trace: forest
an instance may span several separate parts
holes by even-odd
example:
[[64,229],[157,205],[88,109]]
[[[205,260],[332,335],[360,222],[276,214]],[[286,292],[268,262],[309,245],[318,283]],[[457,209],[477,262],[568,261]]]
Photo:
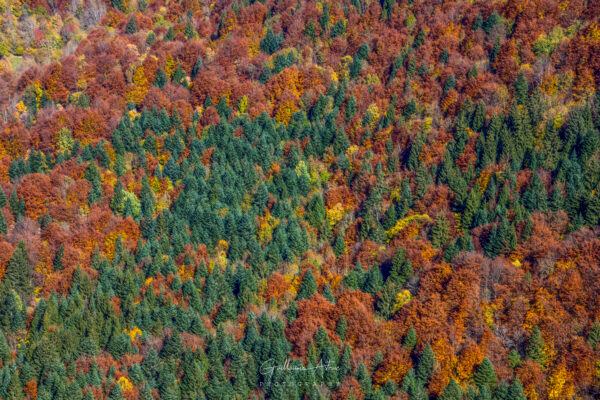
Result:
[[600,398],[600,1],[588,0],[215,0],[0,0],[0,400],[289,400],[589,400]]

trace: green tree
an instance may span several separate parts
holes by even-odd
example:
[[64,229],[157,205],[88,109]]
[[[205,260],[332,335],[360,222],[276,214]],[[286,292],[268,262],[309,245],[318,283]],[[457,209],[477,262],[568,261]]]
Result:
[[124,12],[124,1],[122,0],[112,0],[112,6],[120,11]]
[[311,297],[315,294],[317,290],[317,286],[315,278],[311,270],[308,270],[304,275],[302,282],[299,288],[298,295],[297,299],[307,299]]
[[126,26],[126,33],[129,34],[133,34],[137,32],[138,28],[137,24],[135,20],[132,15],[129,20]]
[[417,340],[417,336],[416,331],[413,326],[411,326],[404,338],[403,341],[403,345],[407,350],[412,351],[416,345]]
[[406,250],[402,247],[398,247],[395,254],[394,258],[392,260],[392,266],[389,274],[388,279],[400,286],[404,285],[413,274],[414,273],[413,269],[412,264],[406,257]]
[[486,357],[478,367],[476,372],[474,376],[474,380],[477,386],[480,388],[484,386],[491,388],[495,385],[497,381],[497,377],[493,366],[490,360]]
[[532,331],[527,348],[527,356],[541,364],[545,363],[546,356],[544,350],[545,342],[541,333],[539,327],[535,326]]
[[444,212],[439,212],[436,218],[435,223],[431,230],[430,235],[430,239],[431,243],[434,247],[439,249],[443,248],[447,244],[450,239],[450,228]]
[[433,351],[429,343],[427,343],[424,350],[419,359],[415,373],[417,381],[421,383],[421,385],[425,385],[429,379],[434,369],[435,360],[435,356]]
[[4,282],[7,288],[15,290],[22,298],[29,296],[32,290],[31,281],[31,266],[28,257],[26,246],[24,241],[20,241],[14,251],[9,261],[4,277]]
[[64,245],[61,244],[58,249],[54,258],[53,262],[54,270],[58,271],[63,269],[63,263]]
[[449,383],[447,384],[439,398],[439,400],[462,400],[463,396],[463,392],[457,382],[452,377]]
[[123,212],[124,206],[124,201],[125,197],[123,184],[119,179],[115,186],[113,196],[111,200],[110,207],[114,213],[118,214]]
[[162,89],[164,86],[168,81],[167,77],[165,73],[162,68],[159,68],[154,82],[152,85]]
[[524,74],[521,70],[514,84],[515,95],[515,99],[518,104],[526,104],[528,99],[528,85],[527,81],[524,76]]
[[269,28],[266,33],[265,37],[262,40],[260,44],[260,49],[266,53],[270,55],[276,52],[280,47],[280,45],[283,40],[283,34],[276,36],[273,32],[271,28]]

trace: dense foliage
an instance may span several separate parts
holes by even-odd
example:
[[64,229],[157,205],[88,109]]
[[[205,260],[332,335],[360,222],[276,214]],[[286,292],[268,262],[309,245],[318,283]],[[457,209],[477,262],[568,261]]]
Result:
[[600,3],[589,1],[437,1],[355,0],[313,2],[301,0],[172,1],[154,0],[0,0],[0,399],[166,399],[411,399],[478,400],[599,398],[600,392],[600,95]]

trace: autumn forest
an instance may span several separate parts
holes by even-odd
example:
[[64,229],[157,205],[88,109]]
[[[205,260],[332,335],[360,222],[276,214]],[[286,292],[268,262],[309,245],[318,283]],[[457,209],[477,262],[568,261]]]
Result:
[[595,0],[215,0],[0,0],[0,400],[264,400],[559,400],[600,398],[600,2]]

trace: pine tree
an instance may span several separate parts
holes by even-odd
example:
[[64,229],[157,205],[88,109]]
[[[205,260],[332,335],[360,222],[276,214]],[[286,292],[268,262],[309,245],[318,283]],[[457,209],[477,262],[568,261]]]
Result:
[[152,85],[162,89],[167,82],[168,80],[166,75],[162,68],[159,68],[154,82]]
[[129,20],[126,26],[126,33],[129,34],[133,34],[137,32],[138,28],[137,24],[135,20],[132,15]]
[[529,341],[527,348],[527,353],[528,357],[536,361],[541,364],[543,364],[546,358],[544,350],[545,342],[539,329],[539,327],[534,327],[531,335]]
[[412,351],[416,345],[417,340],[417,336],[416,331],[413,326],[411,326],[404,338],[403,341],[403,345],[407,350]]
[[112,6],[120,11],[124,12],[124,1],[122,0],[112,0]]
[[338,321],[336,325],[336,334],[343,340],[341,341],[345,341],[346,337],[347,327],[347,322],[346,318],[343,314]]
[[86,168],[84,175],[85,179],[91,184],[91,188],[88,197],[89,204],[91,205],[99,201],[102,197],[101,177],[98,168],[94,162],[90,162]]
[[377,308],[379,313],[383,318],[387,320],[392,316],[397,292],[397,288],[396,284],[387,281],[378,297],[377,302]]
[[460,387],[456,381],[452,377],[449,383],[447,384],[438,400],[462,400],[463,393]]
[[424,350],[419,359],[415,373],[416,379],[421,385],[425,385],[429,379],[434,369],[435,357],[434,353],[429,343],[427,343]]
[[315,278],[311,270],[308,270],[304,275],[303,279],[298,291],[298,300],[311,298],[315,294],[317,290],[317,286]]
[[588,342],[592,348],[593,349],[595,350],[598,343],[600,343],[600,324],[597,319],[592,326],[588,334]]
[[477,386],[481,389],[484,385],[489,388],[494,386],[497,381],[497,377],[493,366],[490,360],[486,357],[483,361],[479,366],[474,376],[474,380]]
[[119,180],[118,180],[114,190],[114,194],[111,200],[110,207],[114,213],[118,214],[122,212],[124,207],[124,196],[125,198],[123,183]]
[[528,84],[524,76],[524,74],[521,70],[514,84],[515,95],[515,99],[518,104],[526,104],[528,100]]
[[448,242],[450,238],[450,228],[444,212],[440,212],[436,218],[435,223],[431,230],[430,235],[430,240],[432,245],[436,248],[442,249]]
[[22,298],[30,295],[32,289],[31,282],[31,266],[29,262],[27,251],[24,241],[20,241],[13,253],[9,261],[4,277],[4,281],[8,289],[14,289]]
[[346,250],[346,247],[343,235],[340,233],[338,236],[334,245],[334,251],[335,255],[339,257],[340,256],[344,254]]
[[55,272],[63,269],[63,263],[64,245],[61,244],[58,249],[53,261],[54,268]]
[[0,210],[0,233],[6,235],[7,231],[7,225],[6,220],[3,213]]
[[8,361],[12,359],[11,352],[5,337],[4,333],[0,330],[0,361],[5,365]]
[[508,363],[511,368],[514,369],[520,366],[521,362],[521,357],[519,353],[514,349],[513,348],[508,355]]
[[512,383],[509,388],[508,394],[509,396],[508,398],[512,400],[527,400],[527,398],[523,392],[523,387],[519,380],[515,379]]
[[388,279],[400,286],[404,285],[413,274],[414,273],[413,269],[412,264],[410,260],[406,259],[406,251],[403,247],[398,247],[395,254],[394,258],[392,260],[392,267]]
[[279,49],[282,37],[279,37],[274,34],[271,28],[269,28],[266,33],[265,37],[262,40],[260,44],[260,49],[266,53],[270,55],[274,53]]

